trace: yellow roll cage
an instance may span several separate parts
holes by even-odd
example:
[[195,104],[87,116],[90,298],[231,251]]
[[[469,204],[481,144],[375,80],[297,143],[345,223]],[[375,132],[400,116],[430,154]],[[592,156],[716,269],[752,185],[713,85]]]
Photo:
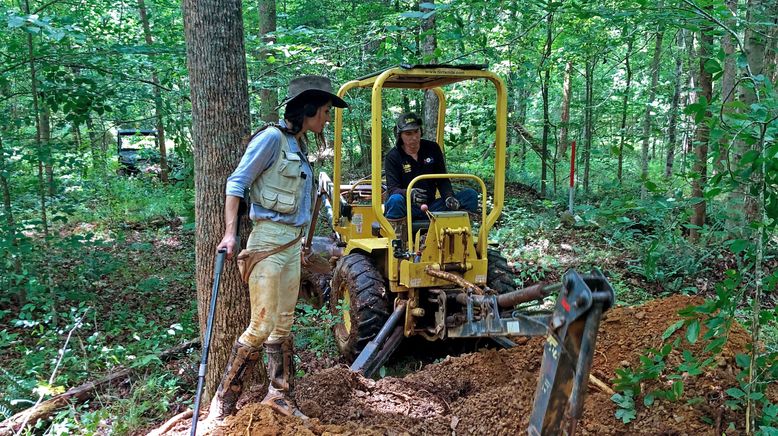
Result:
[[[464,81],[483,79],[490,81],[496,87],[496,119],[493,208],[485,218],[479,231],[477,248],[482,259],[486,252],[486,243],[488,234],[501,212],[504,202],[507,120],[507,91],[503,80],[495,73],[471,66],[416,66],[412,67],[394,67],[377,74],[345,83],[336,94],[342,98],[353,88],[372,88],[371,111],[372,142],[371,147],[371,206],[376,218],[384,232],[392,239],[396,238],[393,228],[384,216],[382,208],[382,113],[383,107],[382,92],[383,88],[431,90],[435,93],[439,100],[437,122],[438,128],[436,133],[437,143],[443,148],[446,104],[442,86]],[[335,108],[334,134],[333,205],[334,222],[338,222],[340,215],[340,197],[343,126],[343,109]],[[451,174],[452,178],[472,178],[473,176],[458,174]],[[482,218],[486,208],[486,196],[482,195]],[[409,229],[411,222],[411,214],[407,213]],[[485,188],[479,178],[483,193]]]

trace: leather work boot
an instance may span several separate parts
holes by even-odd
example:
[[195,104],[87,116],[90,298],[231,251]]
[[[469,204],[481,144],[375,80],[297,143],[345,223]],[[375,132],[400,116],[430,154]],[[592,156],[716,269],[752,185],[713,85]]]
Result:
[[208,421],[216,420],[221,421],[227,416],[235,413],[237,402],[243,389],[243,383],[245,379],[254,369],[260,357],[260,349],[236,341],[233,347],[230,358],[226,367],[225,372],[210,406],[209,412]]
[[288,416],[292,415],[307,419],[307,417],[298,410],[291,395],[293,388],[294,370],[293,353],[293,340],[291,335],[282,342],[277,343],[267,342],[264,344],[265,350],[268,360],[267,372],[269,380],[268,392],[261,403],[269,406],[277,412],[283,415]]

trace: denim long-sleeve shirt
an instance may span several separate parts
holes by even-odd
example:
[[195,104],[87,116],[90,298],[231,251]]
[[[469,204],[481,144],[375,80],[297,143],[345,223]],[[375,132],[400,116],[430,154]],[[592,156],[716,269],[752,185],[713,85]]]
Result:
[[[279,157],[281,146],[281,135],[286,135],[290,151],[297,153],[304,163],[303,168],[305,179],[301,187],[303,191],[297,212],[292,214],[284,214],[264,208],[252,202],[249,216],[253,220],[268,220],[297,227],[309,226],[312,215],[313,180],[313,171],[307,158],[294,136],[282,132],[273,128],[267,128],[251,139],[239,164],[232,174],[228,177],[226,185],[226,195],[243,198],[246,191],[261,174],[272,166]],[[284,121],[280,124],[285,127]]]

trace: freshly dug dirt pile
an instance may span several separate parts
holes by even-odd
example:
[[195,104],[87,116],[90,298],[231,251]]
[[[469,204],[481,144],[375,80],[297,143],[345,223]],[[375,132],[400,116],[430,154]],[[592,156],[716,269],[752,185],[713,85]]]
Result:
[[[368,380],[351,373],[343,366],[326,369],[310,375],[297,384],[296,397],[301,410],[313,419],[307,421],[277,416],[264,407],[254,404],[246,406],[216,434],[282,435],[303,434],[414,434],[437,435],[466,434],[520,434],[526,431],[536,387],[542,352],[543,338],[534,338],[510,350],[488,350],[446,359],[400,379],[388,377],[377,381]],[[724,406],[725,390],[737,385],[734,355],[745,351],[747,333],[736,325],[731,332],[729,344],[713,366],[698,376],[684,378],[684,394],[679,402],[658,400],[650,407],[643,406],[641,397],[637,398],[636,417],[628,426],[615,418],[616,404],[610,400],[610,395],[589,386],[583,418],[578,426],[578,434],[666,434],[670,435],[735,434],[742,433],[743,411],[733,412]],[[607,382],[613,378],[617,368],[626,367],[636,369],[640,366],[639,356],[648,348],[660,348],[662,332],[679,318],[677,312],[688,305],[701,303],[700,299],[675,296],[632,308],[615,308],[607,312],[600,329],[593,368],[593,375]],[[698,354],[705,345],[699,342],[692,347],[685,341],[666,358],[667,368],[675,368],[683,362],[682,349]],[[662,379],[644,383],[643,392],[669,388],[672,381]],[[671,337],[670,341],[685,333],[682,328]]]

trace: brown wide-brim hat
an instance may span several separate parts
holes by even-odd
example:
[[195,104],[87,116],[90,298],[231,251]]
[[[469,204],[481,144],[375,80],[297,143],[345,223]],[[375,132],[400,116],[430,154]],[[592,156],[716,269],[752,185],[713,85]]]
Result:
[[280,107],[300,99],[304,99],[309,96],[316,95],[325,95],[330,98],[334,107],[343,108],[347,108],[348,104],[344,100],[333,93],[330,79],[324,76],[310,75],[306,75],[294,79],[290,81],[286,98],[277,106]]

